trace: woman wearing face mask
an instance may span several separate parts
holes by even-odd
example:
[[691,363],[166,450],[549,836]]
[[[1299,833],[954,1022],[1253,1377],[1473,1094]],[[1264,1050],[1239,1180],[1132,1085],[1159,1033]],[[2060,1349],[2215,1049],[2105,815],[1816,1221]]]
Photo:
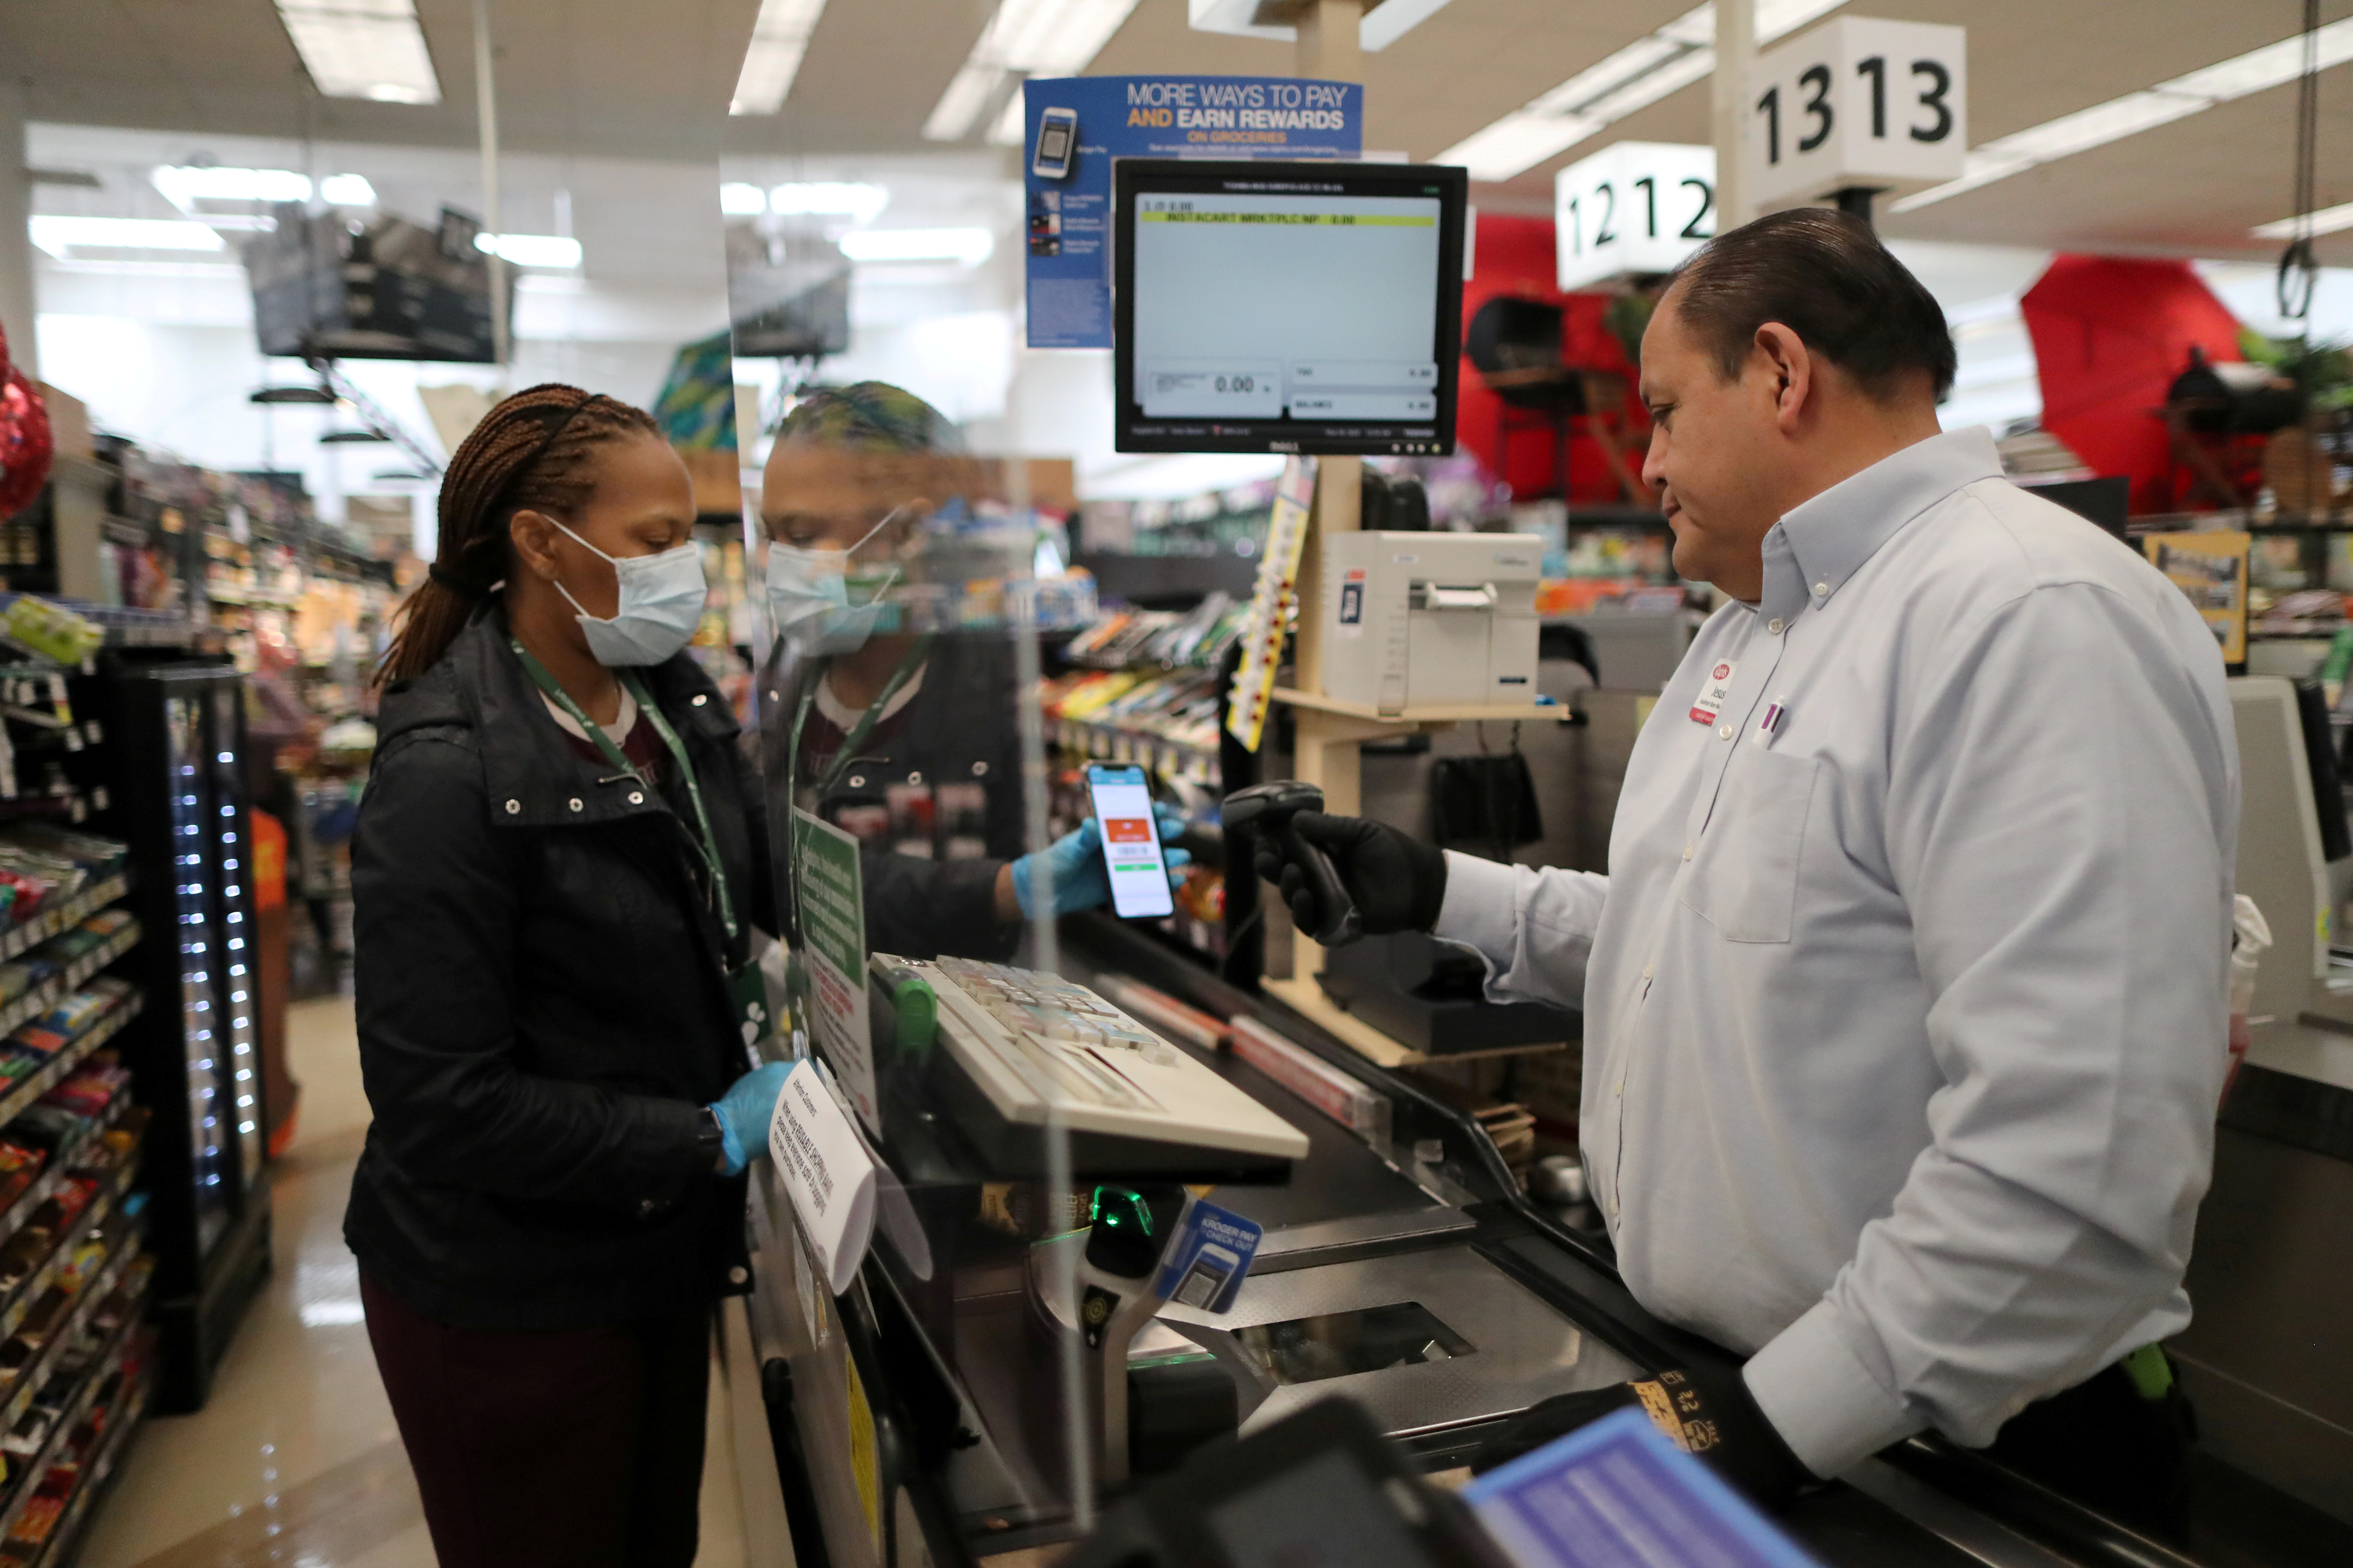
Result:
[[564,385],[519,393],[493,408],[454,454],[440,493],[438,557],[386,655],[377,752],[353,847],[359,1047],[374,1118],[345,1217],[374,1347],[443,1568],[690,1564],[694,1557],[711,1316],[715,1298],[744,1280],[744,1165],[760,1155],[784,1068],[752,1068],[747,1044],[760,1034],[752,930],[770,927],[765,807],[727,706],[684,649],[705,601],[686,469],[642,411]]
[[[953,455],[955,430],[935,409],[902,389],[873,382],[807,391],[781,426],[763,477],[766,603],[779,640],[764,681],[763,768],[772,789],[791,789],[798,805],[860,837],[868,948],[911,957],[1009,958],[1037,898],[1050,895],[1055,914],[1107,903],[1109,881],[1093,819],[1043,850],[1027,857],[1012,657],[1004,629],[925,638],[883,626],[891,594],[920,552],[933,511],[974,479],[974,465]],[[1183,830],[1181,816],[1161,808],[1164,838]],[[1171,848],[1169,864],[1185,865],[1187,852]]]

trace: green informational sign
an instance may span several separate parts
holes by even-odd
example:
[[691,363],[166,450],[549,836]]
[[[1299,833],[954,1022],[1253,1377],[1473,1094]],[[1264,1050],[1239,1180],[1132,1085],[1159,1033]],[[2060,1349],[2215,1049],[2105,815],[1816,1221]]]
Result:
[[812,1033],[861,1120],[879,1136],[881,1121],[867,1006],[865,929],[859,841],[854,837],[796,806],[792,825],[792,865],[798,930],[808,979],[807,1008]]

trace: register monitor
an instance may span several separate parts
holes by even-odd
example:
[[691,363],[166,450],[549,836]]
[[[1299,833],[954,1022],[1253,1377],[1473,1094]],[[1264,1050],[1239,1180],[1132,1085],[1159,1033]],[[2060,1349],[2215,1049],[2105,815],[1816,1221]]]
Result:
[[1441,455],[1453,451],[1466,184],[1461,168],[1333,163],[1122,159],[1114,168],[1116,447],[1121,451]]

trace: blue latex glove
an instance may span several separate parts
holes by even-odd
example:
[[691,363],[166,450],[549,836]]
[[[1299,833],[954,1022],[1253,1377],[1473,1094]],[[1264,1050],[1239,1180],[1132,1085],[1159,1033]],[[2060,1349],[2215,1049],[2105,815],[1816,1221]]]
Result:
[[767,1063],[740,1077],[718,1102],[710,1107],[719,1121],[727,1174],[740,1173],[754,1155],[765,1155],[768,1150],[768,1131],[777,1100],[792,1068],[787,1063]]
[[[1110,902],[1111,892],[1098,820],[1091,816],[1078,828],[1042,850],[1014,860],[1011,871],[1016,894],[1024,918],[1034,918],[1032,878],[1041,857],[1053,889],[1052,913],[1059,915],[1100,907]],[[1164,845],[1185,830],[1184,816],[1166,803],[1154,803],[1155,819]],[[1172,889],[1183,882],[1180,868],[1190,862],[1190,852],[1179,847],[1163,849]]]

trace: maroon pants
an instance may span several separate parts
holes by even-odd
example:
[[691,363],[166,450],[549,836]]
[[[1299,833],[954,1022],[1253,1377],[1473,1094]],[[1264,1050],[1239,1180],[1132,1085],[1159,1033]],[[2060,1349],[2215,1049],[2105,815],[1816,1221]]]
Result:
[[420,1491],[432,1542],[442,1568],[691,1568],[696,1551],[712,1320],[708,1307],[610,1328],[544,1332],[483,1331],[448,1326],[417,1313],[364,1272],[360,1282],[370,1340]]

